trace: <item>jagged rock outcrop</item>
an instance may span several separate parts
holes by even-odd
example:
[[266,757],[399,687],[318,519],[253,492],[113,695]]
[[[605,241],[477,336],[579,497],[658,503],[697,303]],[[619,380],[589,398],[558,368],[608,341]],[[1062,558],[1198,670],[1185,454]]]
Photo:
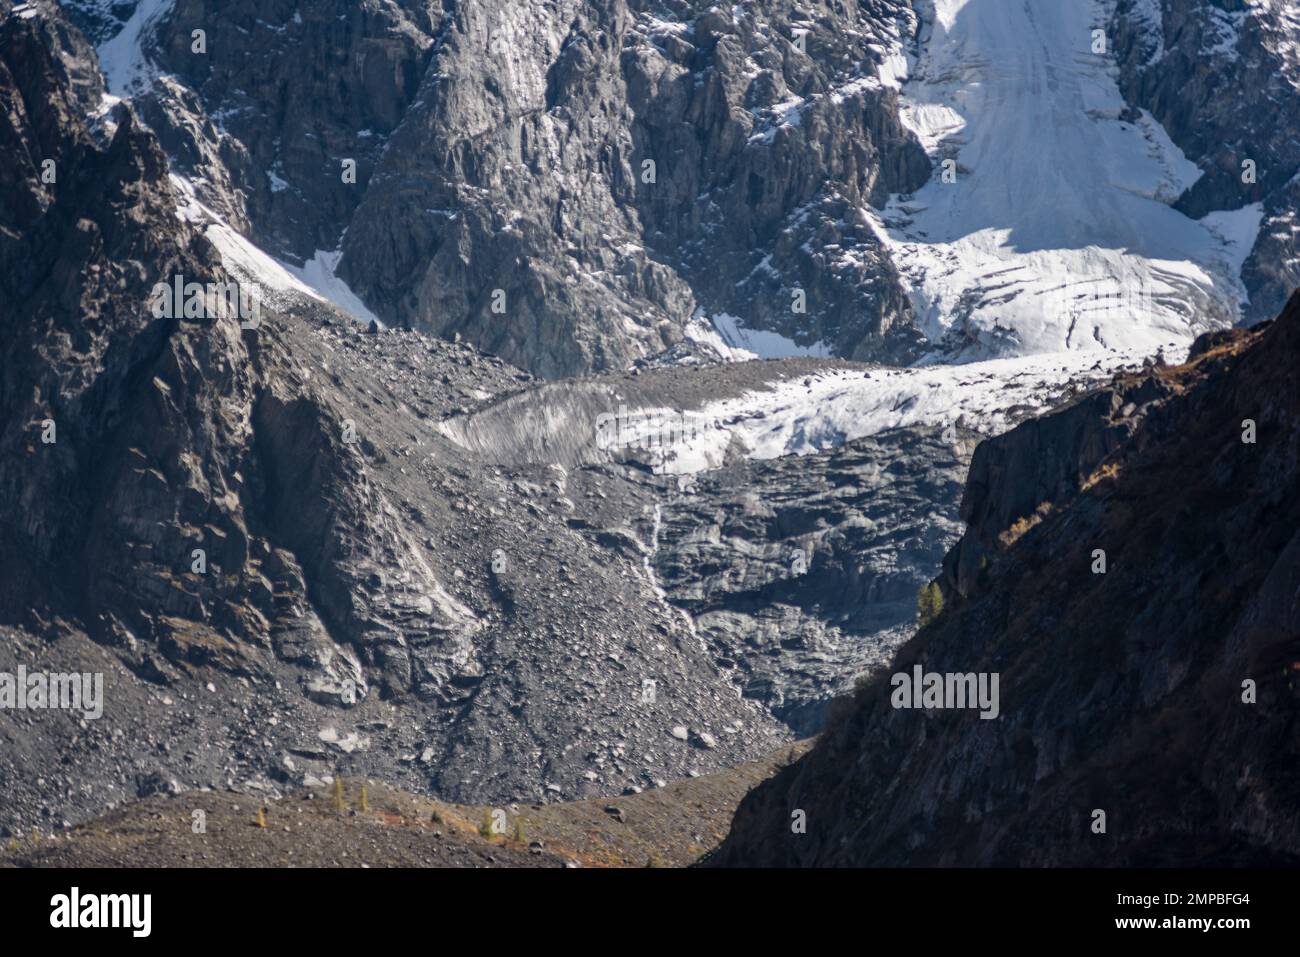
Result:
[[974,451],[959,514],[967,529],[944,560],[946,585],[967,595],[989,560],[1004,544],[1007,534],[1038,520],[1044,510],[1075,495],[1112,453],[1129,441],[1148,413],[1173,392],[1172,388],[1156,368],[1136,377],[1118,377],[1113,385],[1074,399],[1050,416],[1030,420],[1010,433],[983,441]]
[[802,737],[821,730],[830,702],[850,691],[855,679],[882,666],[915,628],[918,591],[928,583],[959,530],[955,506],[976,433],[955,429],[893,429],[822,454],[741,463],[698,477],[687,494],[670,499],[661,509],[654,568],[671,601],[691,614],[696,630],[749,696],[762,701]]
[[[817,59],[794,47],[794,27],[777,10],[699,6],[573,2],[544,15],[482,3],[458,5],[439,41],[418,105],[393,138],[345,240],[341,273],[385,314],[445,335],[459,333],[482,347],[549,376],[623,367],[631,358],[670,346],[697,303],[788,334],[806,344],[824,340],[845,354],[884,355],[905,353],[907,304],[892,268],[856,206],[927,178],[929,161],[897,121],[895,94],[874,81],[854,80],[853,65],[872,60],[863,40],[852,41],[846,25],[878,28],[885,17],[854,9],[823,17],[804,42]],[[861,261],[836,267],[808,244],[860,247]],[[807,315],[791,310],[796,287],[808,298]]]
[[[273,788],[343,772],[383,776],[412,788],[479,800],[542,800],[640,787],[758,757],[790,736],[768,712],[739,696],[675,611],[664,603],[639,557],[619,556],[570,521],[577,500],[614,498],[635,517],[656,492],[630,468],[573,477],[543,462],[501,469],[444,437],[433,424],[484,399],[517,390],[529,376],[470,348],[411,333],[369,331],[314,298],[284,294],[262,302],[252,318],[213,309],[212,294],[194,315],[161,309],[157,282],[233,283],[209,239],[181,217],[159,142],[125,107],[93,131],[60,64],[50,6],[25,16],[0,6],[0,182],[9,197],[0,220],[0,491],[12,506],[1,519],[0,665],[93,670],[108,678],[103,724],[62,713],[0,713],[0,785],[8,796],[0,826],[75,818],[159,780],[185,786]],[[680,724],[717,743],[705,750],[668,734]]]
[[[82,32],[72,27],[64,18],[58,16],[36,15],[42,8],[52,6],[52,0],[38,0],[24,5],[29,12],[26,16],[51,55],[53,68],[66,88],[69,99],[84,114],[96,113],[99,109],[105,88],[93,47]],[[7,14],[14,6],[13,0],[7,0],[2,9]]]
[[1300,24],[1284,3],[1226,4],[1204,0],[1117,0],[1109,25],[1119,63],[1121,88],[1130,104],[1150,110],[1176,144],[1202,169],[1202,175],[1178,200],[1175,207],[1194,217],[1262,202],[1263,217],[1257,239],[1242,269],[1242,278],[1251,299],[1243,317],[1250,324],[1276,315],[1300,280],[1300,229],[1294,216],[1300,201],[1300,145],[1294,135],[1294,118],[1300,105]]
[[[416,98],[441,22],[437,5],[417,0],[374,0],[364,3],[335,0],[314,3],[216,2],[212,0],[177,0],[151,40],[158,63],[182,81],[179,85],[158,84],[145,95],[160,100],[149,120],[164,128],[191,117],[216,118],[216,138],[226,154],[196,168],[202,178],[225,167],[239,178],[235,184],[244,191],[251,235],[262,246],[297,262],[311,258],[316,250],[334,250],[372,176],[390,136]],[[205,49],[195,53],[192,31],[204,30]],[[354,162],[354,174],[345,178],[344,160]]]
[[[34,42],[39,18],[6,18],[5,60],[14,76],[18,125],[12,154],[53,158],[58,177],[46,185],[31,170],[20,185],[28,195],[3,254],[20,285],[7,291],[2,313],[12,326],[5,353],[6,488],[21,507],[2,538],[32,577],[18,582],[27,592],[76,609],[96,636],[129,644],[139,637],[187,659],[240,658],[248,648],[265,645],[277,626],[274,596],[298,574],[255,525],[254,500],[267,493],[252,486],[279,464],[273,455],[255,456],[254,407],[268,419],[269,392],[289,390],[321,419],[319,432],[273,437],[275,422],[263,430],[262,450],[305,439],[298,465],[328,475],[296,489],[314,496],[301,501],[293,526],[327,554],[313,571],[331,589],[333,622],[366,646],[385,643],[339,609],[339,602],[364,601],[367,563],[405,565],[413,580],[406,583],[435,604],[430,623],[464,631],[473,619],[442,598],[440,585],[412,559],[394,520],[384,518],[383,495],[367,486],[349,449],[329,442],[337,423],[317,394],[303,400],[300,375],[274,331],[248,334],[237,317],[199,320],[155,316],[154,283],[219,282],[227,278],[213,249],[179,222],[167,178],[167,162],[151,133],[139,128],[129,111],[120,112],[112,143],[103,151],[93,143]],[[292,534],[285,541],[306,559],[309,554]],[[43,584],[51,582],[67,594],[50,596]],[[408,690],[411,681],[398,674],[394,684]],[[334,516],[326,529],[310,524]]]
[[[1219,333],[1202,340],[1188,365],[1150,371],[996,440],[978,459],[964,509],[972,524],[956,553],[981,548],[986,567],[969,573],[961,560],[941,615],[899,651],[890,669],[864,685],[809,755],[750,793],[715,863],[753,865],[1190,865],[1295,864],[1300,858],[1300,821],[1294,802],[1300,698],[1300,429],[1300,298],[1297,294],[1277,321],[1253,332]],[[915,665],[927,672],[1000,676],[997,719],[984,721],[974,709],[895,709],[890,672],[910,674]],[[794,811],[806,813],[806,834],[791,826]],[[1060,460],[1036,465],[1033,458],[1051,454]],[[1054,497],[1026,512],[1037,495]]]
[[[439,4],[400,0],[299,4],[180,0],[138,28],[139,82],[131,89],[140,111],[205,206],[279,256],[298,263],[341,249],[336,270],[382,319],[468,342],[546,377],[617,369],[673,346],[698,307],[855,359],[900,359],[913,355],[919,340],[899,277],[862,209],[891,193],[915,189],[930,176],[930,163],[916,138],[899,123],[897,91],[882,64],[910,38],[917,20],[904,0],[818,1],[797,12],[767,1],[725,8],[697,0],[572,0],[542,8],[485,0]],[[103,42],[140,7],[66,0],[76,17]]]
[[[930,177],[930,160],[898,117],[898,93],[870,68],[911,38],[917,22],[907,3],[813,4],[794,12],[767,2],[728,9],[705,3],[673,5],[679,21],[694,15],[685,30],[648,15],[656,4],[645,3],[624,57],[624,72],[636,120],[632,131],[641,156],[654,158],[662,174],[654,184],[637,183],[636,198],[651,248],[678,267],[708,311],[735,313],[751,326],[777,331],[803,345],[822,343],[835,354],[860,359],[900,359],[911,355],[919,338],[910,321],[911,311],[892,263],[869,222],[863,207],[883,204],[888,194],[913,191]],[[806,296],[806,315],[793,311],[796,293]]]
[[122,406],[126,391],[140,388],[151,366],[160,364],[174,321],[153,319],[147,304],[152,285],[160,275],[188,274],[198,280],[215,275],[215,256],[203,243],[191,243],[177,223],[166,181],[167,163],[152,137],[123,112],[110,145],[99,149],[82,120],[79,104],[59,69],[61,58],[43,42],[52,32],[42,18],[1,11],[5,106],[3,131],[5,219],[0,241],[0,312],[7,327],[3,358],[3,489],[15,507],[4,519],[3,547],[15,566],[12,597],[52,598],[51,589],[74,590],[98,569],[68,561],[92,533],[94,505],[88,491],[123,470],[105,462],[116,431],[132,426]]

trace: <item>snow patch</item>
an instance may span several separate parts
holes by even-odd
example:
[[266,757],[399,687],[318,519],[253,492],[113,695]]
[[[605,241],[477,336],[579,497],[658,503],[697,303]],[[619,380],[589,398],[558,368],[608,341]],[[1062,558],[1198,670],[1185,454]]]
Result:
[[158,75],[156,68],[149,62],[143,51],[143,39],[161,18],[170,12],[176,0],[139,0],[133,13],[117,34],[97,47],[97,52],[109,92],[118,97],[130,96],[135,88],[152,80]]
[[729,345],[723,337],[701,312],[697,311],[687,323],[683,331],[684,338],[708,346],[720,355],[727,362],[751,360],[759,357],[755,353]]
[[1264,202],[1258,202],[1233,211],[1218,211],[1206,214],[1199,222],[1221,240],[1232,264],[1238,273],[1254,247],[1264,218]]
[[194,184],[185,177],[172,173],[168,176],[178,199],[177,214],[181,220],[201,230],[221,255],[223,265],[240,280],[255,285],[263,295],[263,301],[273,305],[285,293],[297,293],[319,299],[323,298],[293,276],[279,263],[247,240],[198,199]]
[[293,298],[304,296],[333,305],[362,322],[379,321],[343,281],[334,275],[341,252],[319,252],[301,268],[282,263],[270,256],[231,227],[213,211],[198,200],[194,184],[186,178],[172,173],[170,179],[178,199],[178,217],[201,230],[218,251],[225,267],[235,278],[256,288],[261,302],[273,308],[281,308],[292,304]]
[[383,323],[350,288],[347,283],[336,275],[336,270],[342,255],[342,249],[331,251],[318,250],[301,268],[288,265],[284,267],[321,298],[326,299],[339,308],[365,323],[373,322],[383,328]]
[[712,317],[713,325],[729,350],[746,353],[752,357],[765,358],[814,357],[828,357],[833,353],[826,343],[819,342],[809,346],[800,346],[792,340],[776,332],[750,329],[743,326],[740,319],[727,313],[719,313]]

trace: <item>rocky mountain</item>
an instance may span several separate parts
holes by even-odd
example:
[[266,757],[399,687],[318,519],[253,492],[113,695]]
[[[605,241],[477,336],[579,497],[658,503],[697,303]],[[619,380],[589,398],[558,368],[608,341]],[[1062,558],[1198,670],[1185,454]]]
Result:
[[1294,117],[1300,105],[1300,14],[1289,2],[1227,3],[1216,0],[1115,0],[1108,27],[1114,40],[1122,90],[1130,103],[1151,112],[1202,173],[1178,198],[1174,207],[1200,219],[1212,211],[1254,207],[1261,221],[1241,274],[1250,299],[1243,315],[1251,323],[1275,316],[1300,281],[1300,268],[1295,211],[1300,202],[1300,148],[1294,135]]
[[[41,14],[1,10],[5,156],[12,156],[3,237],[4,374],[0,487],[12,505],[2,523],[6,667],[94,666],[108,675],[108,706],[99,722],[59,713],[4,712],[7,823],[71,815],[142,788],[306,780],[347,765],[489,800],[634,787],[759,755],[789,736],[770,715],[732,690],[676,612],[664,605],[638,556],[621,556],[570,526],[568,496],[605,496],[608,484],[630,508],[646,493],[624,472],[578,476],[571,488],[561,467],[486,468],[431,427],[459,404],[518,387],[528,376],[470,349],[408,333],[374,334],[308,296],[265,311],[252,323],[237,315],[157,316],[155,282],[229,282],[216,248],[181,217],[160,146],[127,109],[118,109],[102,146],[77,109]],[[694,744],[669,733],[679,725],[692,730]]]
[[[1269,633],[1291,627],[1273,608],[1286,519],[1288,375],[1289,332],[1216,332],[1292,282],[1281,108],[1289,94],[1292,23],[1283,4],[1214,17],[1206,3],[1163,1],[1161,56],[1148,50],[1154,2],[1001,7],[964,0],[749,0],[728,6],[687,0],[310,0],[0,0],[0,495],[0,672],[90,672],[104,679],[103,715],[0,706],[0,829],[60,828],[137,797],[226,788],[274,799],[352,776],[474,807],[598,802],[788,754],[791,741],[830,728],[814,752],[748,801],[721,859],[850,862],[863,846],[846,815],[877,821],[923,861],[1074,861],[1083,852],[1043,824],[1100,762],[1144,758],[1147,708],[1189,709],[1211,691],[1211,650],[1234,668],[1291,653],[1250,624],[1257,599]],[[1001,722],[924,722],[968,761],[961,774],[868,696],[920,648],[940,662],[1007,661]],[[1257,94],[1260,120],[1229,141],[1229,98],[1195,57],[1227,22],[1243,40],[1220,58]],[[812,821],[802,844],[768,838],[770,801],[791,787]],[[1081,584],[1062,577],[1061,562],[1103,538],[1111,567]],[[1232,415],[1257,421],[1256,460],[1230,460],[1220,433]],[[1001,795],[1018,802],[1028,844],[987,837]],[[1221,174],[1245,149],[1260,157],[1260,179],[1244,192]],[[1257,746],[1272,742],[1275,686],[1260,672]],[[1254,848],[1282,829],[1265,810],[1241,811]],[[1236,742],[1243,728],[1211,708],[1196,723]],[[883,790],[868,777],[906,752],[909,770]],[[1184,117],[1192,91],[1208,100],[1210,135]],[[1239,786],[1273,793],[1261,751]],[[1216,817],[1213,848],[1248,857],[1229,827]],[[1225,802],[1231,779],[1205,772],[1197,786]],[[928,787],[964,795],[959,822]],[[1136,796],[1111,821],[1157,800],[1121,775]],[[1252,492],[1209,509],[1226,481]],[[1137,507],[1158,479],[1178,494]],[[1174,469],[1174,446],[1211,475]],[[1250,533],[1228,542],[1223,507]],[[1094,25],[1112,47],[1083,51]],[[865,679],[857,710],[842,701]]]
[[[99,105],[95,53],[52,4],[4,8],[5,155],[13,155],[3,238],[3,489],[15,506],[1,523],[3,667],[102,673],[107,707],[96,721],[58,713],[0,712],[7,827],[75,820],[135,794],[214,786],[273,792],[346,774],[370,774],[414,790],[463,801],[552,800],[638,790],[753,759],[821,726],[827,705],[911,632],[916,596],[956,537],[959,484],[974,443],[1108,374],[1101,359],[1023,367],[901,370],[823,359],[723,363],[708,344],[621,373],[544,383],[466,343],[357,323],[239,235],[185,167],[157,95]],[[178,279],[205,286],[199,309],[159,309],[157,283],[172,291]],[[234,313],[216,309],[213,290],[230,284],[242,293]]]
[[[742,805],[716,863],[752,865],[1194,865],[1295,864],[1300,858],[1300,824],[1295,813],[1296,721],[1300,719],[1300,513],[1300,431],[1300,298],[1297,294],[1277,320],[1254,330],[1210,334],[1198,341],[1188,364],[1133,374],[978,446],[962,503],[966,531],[944,561],[938,617],[899,650],[890,667],[868,680],[807,756],[755,790]],[[992,709],[972,710],[953,698],[900,699],[900,683],[917,669],[923,674],[999,676]]]
[[1287,116],[1298,90],[1294,62],[1300,26],[1281,0],[1245,5],[1206,0],[1090,0],[1045,11],[953,0],[714,4],[697,0],[574,0],[529,8],[492,1],[368,0],[364,3],[219,0],[65,0],[63,6],[99,47],[111,96],[131,98],[194,195],[212,215],[322,288],[345,289],[350,311],[470,343],[547,379],[622,368],[676,348],[701,324],[762,355],[825,355],[906,363],[922,355],[970,359],[1076,350],[1151,352],[1214,328],[1275,314],[1298,276],[1289,218],[1297,169]]
[[901,127],[886,62],[915,27],[915,16],[903,0],[807,4],[797,10],[767,1],[724,8],[686,0],[576,0],[539,6],[412,0],[300,3],[68,1],[69,14],[100,42],[112,93],[131,96],[206,205],[258,244],[295,265],[314,261],[342,277],[380,319],[467,341],[545,377],[614,369],[673,345],[696,310],[734,314],[749,324],[854,358],[903,358],[915,349],[909,303],[860,206],[924,182],[931,166],[915,137]]

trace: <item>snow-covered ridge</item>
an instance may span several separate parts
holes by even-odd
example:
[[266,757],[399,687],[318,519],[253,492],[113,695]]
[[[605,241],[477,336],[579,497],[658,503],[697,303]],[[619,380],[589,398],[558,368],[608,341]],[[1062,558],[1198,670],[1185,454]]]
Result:
[[940,347],[935,357],[968,358],[1088,349],[1152,350],[1171,339],[1187,343],[1208,327],[1235,323],[1245,295],[1239,276],[1263,215],[1258,205],[1193,221],[1168,206],[1200,174],[1149,115],[1128,110],[1116,84],[1114,63],[1102,47],[1105,9],[1099,0],[1041,3],[1034,0],[933,0],[912,77],[904,86],[904,117],[937,161],[936,176],[914,196],[897,197],[876,221],[909,287],[924,333]]

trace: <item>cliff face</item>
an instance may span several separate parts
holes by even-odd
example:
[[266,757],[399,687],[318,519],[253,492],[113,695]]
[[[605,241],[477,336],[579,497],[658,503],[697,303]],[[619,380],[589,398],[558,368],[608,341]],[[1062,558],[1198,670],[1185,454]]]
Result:
[[[438,5],[412,0],[358,3],[339,0],[315,3],[177,0],[143,40],[143,51],[172,77],[143,89],[149,123],[160,131],[165,149],[200,180],[209,183],[208,197],[243,209],[248,233],[262,246],[297,263],[312,257],[316,250],[334,250],[365,191],[388,140],[415,100],[440,26]],[[204,52],[194,53],[193,30],[204,30]],[[344,183],[343,161],[355,163],[355,177]]]
[[964,471],[978,434],[963,429],[899,428],[848,443],[829,453],[741,463],[699,477],[692,494],[664,503],[654,565],[659,579],[672,601],[691,615],[698,633],[749,696],[762,701],[803,738],[822,729],[830,701],[850,691],[856,676],[879,669],[915,626],[918,592],[928,581],[960,528],[956,513]]
[[1202,170],[1202,176],[1180,197],[1175,207],[1195,218],[1260,202],[1263,216],[1257,239],[1244,265],[1241,276],[1251,299],[1243,318],[1251,324],[1276,315],[1300,280],[1300,252],[1295,212],[1300,203],[1300,145],[1294,135],[1294,119],[1300,104],[1300,22],[1289,5],[1278,3],[1241,4],[1193,0],[1117,0],[1109,26],[1120,68],[1120,85],[1129,104],[1149,110],[1177,144]]
[[1138,377],[1117,379],[1114,384],[1071,401],[1050,416],[1030,420],[1011,433],[982,442],[975,451],[965,485],[960,514],[967,527],[961,539],[945,557],[943,584],[962,595],[970,594],[983,568],[1004,543],[1004,538],[1014,527],[1039,520],[1041,510],[1070,499],[1111,456],[1129,441],[1141,423],[1173,390],[1157,370]]
[[[473,617],[445,593],[368,479],[360,456],[337,438],[337,417],[285,342],[286,325],[271,313],[261,329],[242,329],[239,318],[155,318],[154,283],[228,281],[210,244],[179,221],[162,150],[127,110],[120,111],[110,144],[98,148],[55,73],[58,60],[38,44],[42,19],[14,17],[4,20],[4,59],[13,92],[6,156],[54,161],[55,181],[43,182],[38,169],[17,167],[15,214],[3,240],[5,353],[3,488],[19,507],[7,516],[1,539],[19,573],[11,579],[11,608],[51,607],[78,615],[96,638],[128,647],[136,667],[151,668],[136,638],[178,660],[219,661],[237,670],[272,646],[364,689],[369,681],[332,643],[307,601],[303,565],[321,595],[320,610],[332,627],[365,645],[391,691],[411,688],[411,655],[393,610],[419,592],[430,611],[423,624],[444,637],[422,669],[429,681],[447,680],[446,661],[465,662]],[[373,569],[391,559],[407,568],[408,579],[392,593],[366,586]],[[282,513],[275,504],[290,479],[300,504]]]
[[[867,37],[895,28],[886,5],[816,11],[801,50],[792,43],[796,28],[775,5],[752,5],[727,13],[712,6],[574,2],[544,12],[481,3],[461,4],[447,19],[416,107],[391,142],[346,238],[341,270],[368,299],[419,328],[456,333],[547,376],[621,366],[641,352],[669,346],[696,305],[740,315],[750,324],[779,330],[806,345],[823,339],[844,355],[905,352],[907,306],[892,269],[856,205],[925,180],[930,164],[897,120],[896,94],[875,81]],[[852,240],[867,247],[863,262],[843,265],[804,244],[822,246]],[[791,309],[796,286],[811,304],[805,314]],[[500,313],[492,313],[494,289],[504,294]]]
[[[0,2],[0,182],[9,198],[0,218],[0,492],[11,505],[0,519],[0,670],[26,666],[104,672],[107,687],[103,721],[0,713],[0,783],[8,797],[0,827],[71,817],[153,788],[301,785],[335,772],[383,775],[412,787],[499,801],[615,791],[755,758],[789,737],[770,713],[744,699],[657,592],[641,558],[601,545],[590,524],[570,523],[575,499],[614,497],[609,524],[635,524],[660,490],[630,468],[574,476],[541,462],[502,468],[436,434],[432,424],[469,404],[516,390],[530,376],[468,348],[408,332],[373,332],[309,296],[286,294],[262,301],[255,325],[207,307],[188,317],[159,311],[155,284],[233,282],[211,242],[182,219],[159,141],[124,107],[92,124],[84,118],[59,37],[76,37],[49,6],[24,15]],[[679,723],[714,743],[706,749],[668,734]]]
[[[962,510],[970,527],[945,564],[946,609],[898,653],[891,668],[863,686],[809,754],[749,795],[716,862],[749,865],[1124,865],[1290,863],[1300,860],[1300,825],[1294,808],[1300,691],[1300,431],[1300,297],[1295,297],[1277,321],[1252,332],[1220,333],[1202,339],[1187,366],[1151,369],[985,444],[977,451]],[[924,672],[998,674],[1001,708],[993,721],[965,709],[895,709],[890,674]],[[806,813],[806,834],[792,831],[792,812]]]
[[[152,319],[147,302],[152,283],[161,275],[188,274],[200,282],[215,275],[215,256],[181,229],[166,181],[167,164],[154,139],[124,113],[108,146],[99,148],[84,123],[73,88],[62,79],[58,52],[43,41],[51,34],[41,19],[7,15],[0,26],[5,103],[3,135],[5,208],[0,244],[0,313],[6,325],[3,361],[3,480],[6,497],[17,506],[6,512],[4,545],[29,573],[13,581],[13,596],[48,596],[51,589],[71,589],[100,570],[65,561],[96,535],[94,507],[87,490],[114,481],[126,469],[110,464],[112,439],[135,426],[124,403],[147,395],[153,367],[164,364],[175,322]],[[185,330],[201,340],[209,330]]]
[[[337,271],[384,321],[462,339],[545,377],[615,369],[674,345],[697,307],[855,359],[912,356],[918,340],[898,274],[860,207],[925,183],[931,164],[916,139],[899,121],[897,93],[886,61],[910,42],[917,20],[905,0],[816,1],[797,12],[766,0],[726,8],[698,0],[575,0],[543,5],[484,0],[427,4],[410,0],[312,3],[179,0],[139,24],[137,47],[117,49],[109,72],[117,93],[132,93],[145,120],[206,205],[273,253],[297,263],[338,250]],[[108,8],[94,0],[67,0],[76,18],[102,38],[143,5]],[[195,52],[194,30],[203,30],[203,51]]]

